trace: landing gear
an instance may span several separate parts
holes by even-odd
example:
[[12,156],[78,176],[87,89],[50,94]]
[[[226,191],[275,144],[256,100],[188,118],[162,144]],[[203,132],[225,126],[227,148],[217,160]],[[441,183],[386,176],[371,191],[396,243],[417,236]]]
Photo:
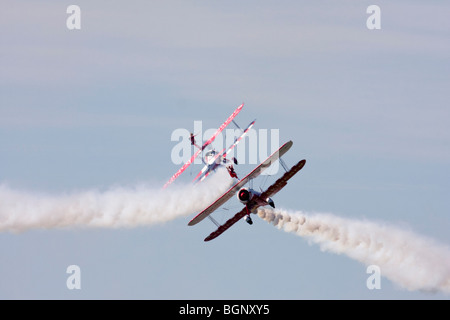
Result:
[[248,224],[252,225],[253,223],[253,222],[250,216],[248,214],[246,217],[245,215],[245,220]]

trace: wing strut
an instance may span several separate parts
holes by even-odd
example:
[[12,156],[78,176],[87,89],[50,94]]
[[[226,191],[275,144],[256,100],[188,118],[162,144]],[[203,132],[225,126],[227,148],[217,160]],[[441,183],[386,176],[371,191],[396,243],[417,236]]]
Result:
[[280,165],[281,164],[283,168],[286,172],[290,170],[289,169],[285,163],[283,159],[280,158],[279,161]]
[[243,131],[239,126],[233,119],[232,121],[237,128],[241,130],[241,133]]
[[218,227],[222,226],[210,215],[207,217]]

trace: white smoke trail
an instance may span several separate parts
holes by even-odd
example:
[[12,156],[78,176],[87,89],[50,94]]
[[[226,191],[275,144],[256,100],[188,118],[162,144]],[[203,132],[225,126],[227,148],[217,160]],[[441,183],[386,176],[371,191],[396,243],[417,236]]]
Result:
[[165,222],[183,216],[191,214],[203,209],[229,188],[232,181],[226,170],[220,170],[203,182],[196,185],[181,186],[173,185],[166,189],[141,186],[133,188],[123,188],[117,187],[103,192],[96,190],[87,191],[55,196],[13,190],[5,185],[0,185],[0,232],[19,232],[33,229],[75,227],[99,227],[108,228],[131,227]]
[[305,237],[320,245],[321,249],[339,254],[343,253],[350,257],[367,265],[377,265],[381,269],[381,274],[392,281],[409,290],[417,290],[434,292],[439,291],[450,293],[450,249],[430,239],[400,228],[374,222],[340,218],[331,214],[306,214],[302,212],[288,212],[283,210],[260,208],[257,214],[263,219],[280,229]]

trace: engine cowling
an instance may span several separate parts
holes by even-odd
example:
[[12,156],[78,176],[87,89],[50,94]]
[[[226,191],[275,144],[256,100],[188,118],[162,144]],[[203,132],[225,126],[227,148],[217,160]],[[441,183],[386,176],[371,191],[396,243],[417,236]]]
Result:
[[246,204],[254,197],[254,196],[259,194],[259,193],[251,189],[246,188],[242,188],[238,191],[237,196],[238,199],[241,203]]

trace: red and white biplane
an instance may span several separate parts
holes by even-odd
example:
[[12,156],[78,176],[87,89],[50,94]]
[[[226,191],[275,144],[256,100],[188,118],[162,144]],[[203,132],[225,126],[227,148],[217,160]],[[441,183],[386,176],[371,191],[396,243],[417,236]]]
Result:
[[[235,157],[230,160],[227,156],[237,145],[253,126],[255,122],[255,120],[248,125],[246,129],[242,130],[240,136],[236,138],[231,146],[226,150],[224,149],[220,152],[212,148],[206,152],[202,160],[205,166],[202,169],[194,179],[194,182],[199,182],[204,180],[210,173],[214,171],[220,166],[226,166],[227,169],[231,177],[237,178],[233,165],[238,163]],[[190,133],[190,139],[191,145],[197,148],[197,150],[192,156],[170,179],[163,187],[164,189],[169,185],[185,171],[194,161],[215,139],[232,121],[240,130],[234,119],[243,108],[244,104],[241,104],[217,130],[210,139],[205,142],[201,147],[196,142],[194,133]]]
[[[225,149],[220,152],[214,149],[207,152],[205,154],[203,161],[205,165],[202,169],[194,179],[194,182],[199,182],[204,180],[210,173],[214,171],[220,166],[225,165],[231,177],[238,178],[234,170],[233,163],[238,164],[237,158],[233,157],[230,161],[227,157],[233,149],[246,135],[253,126],[256,120],[254,120],[241,132],[240,136],[236,138],[231,146],[226,150]],[[194,141],[193,145],[197,146]]]
[[[281,158],[291,147],[294,142],[290,141],[282,146],[251,172],[247,176],[240,180],[226,192],[209,206],[192,219],[188,224],[190,226],[195,225],[207,217],[219,228],[203,240],[209,241],[219,236],[239,220],[245,217],[245,221],[252,225],[251,213],[255,213],[259,207],[268,205],[275,207],[274,203],[271,197],[281,190],[286,185],[288,180],[293,177],[296,173],[302,169],[307,160],[302,160],[288,170]],[[286,172],[273,184],[263,192],[259,192],[252,189],[243,187],[248,181],[257,177],[268,167],[277,160],[279,160]],[[215,219],[209,216],[237,193],[238,200],[246,206],[221,226]]]

